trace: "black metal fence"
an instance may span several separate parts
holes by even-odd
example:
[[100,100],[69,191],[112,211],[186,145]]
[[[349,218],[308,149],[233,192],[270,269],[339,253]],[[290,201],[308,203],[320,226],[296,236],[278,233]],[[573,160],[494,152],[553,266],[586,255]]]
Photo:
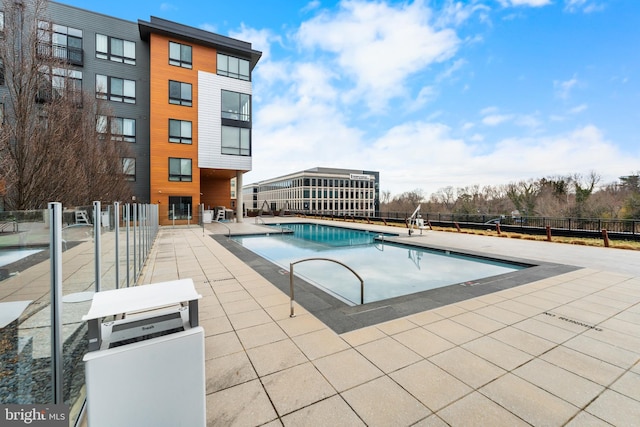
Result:
[[[553,235],[572,237],[593,237],[598,238],[602,236],[602,230],[606,230],[610,238],[616,239],[640,241],[640,219],[626,220],[594,218],[562,218],[481,214],[459,214],[421,213],[421,218],[434,226],[453,227],[457,224],[460,228],[479,229],[495,228],[498,223],[502,231],[519,232],[525,234],[546,234],[548,226]],[[379,217],[362,217],[351,215],[341,215],[329,214],[318,211],[306,211],[302,212],[291,212],[306,215],[310,215],[347,220],[358,220],[379,221],[398,224],[402,223],[407,224],[413,212],[381,212]]]

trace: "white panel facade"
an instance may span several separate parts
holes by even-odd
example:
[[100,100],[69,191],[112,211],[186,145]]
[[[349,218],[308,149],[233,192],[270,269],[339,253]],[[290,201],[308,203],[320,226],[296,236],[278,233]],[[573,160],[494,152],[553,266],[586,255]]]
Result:
[[251,95],[251,82],[230,78],[207,72],[199,71],[198,76],[198,167],[203,168],[224,169],[250,171],[252,167],[252,156],[226,155],[221,154],[221,90],[227,90]]

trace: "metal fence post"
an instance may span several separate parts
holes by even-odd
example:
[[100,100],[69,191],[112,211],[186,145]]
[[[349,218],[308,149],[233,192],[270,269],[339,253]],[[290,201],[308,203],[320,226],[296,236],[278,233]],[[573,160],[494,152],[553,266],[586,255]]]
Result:
[[125,206],[125,210],[126,232],[126,284],[128,288],[130,285],[130,204],[126,202]]
[[141,203],[138,207],[138,265],[138,274],[140,274],[143,254],[143,244],[144,246],[143,237],[143,206]]
[[119,252],[119,243],[120,241],[119,237],[120,227],[119,220],[120,222],[120,202],[114,202],[114,219],[115,241],[115,289],[119,289],[120,279],[120,275]]
[[63,358],[62,333],[62,318],[61,314],[62,304],[62,205],[58,202],[51,202],[48,206],[49,211],[50,229],[50,263],[51,293],[51,354],[52,386],[53,400],[54,404],[63,404]]
[[96,292],[100,292],[101,284],[101,201],[93,201],[94,219],[94,247],[95,255],[94,259],[95,271],[95,288]]
[[149,243],[149,204],[145,204],[143,207],[144,215],[144,237],[145,241],[144,252],[144,256],[142,260],[142,267],[144,264],[144,260],[146,260],[147,254],[148,256],[150,246]]
[[137,250],[137,228],[138,214],[137,216],[138,205],[136,202],[133,206],[133,256],[134,276],[134,280],[138,279],[137,278],[137,273],[138,269],[137,258],[138,253]]

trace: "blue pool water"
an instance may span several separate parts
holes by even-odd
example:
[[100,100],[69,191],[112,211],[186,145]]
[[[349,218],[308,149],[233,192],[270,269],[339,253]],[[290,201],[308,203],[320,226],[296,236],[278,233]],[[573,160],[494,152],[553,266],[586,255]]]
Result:
[[[460,255],[424,248],[381,241],[378,233],[314,224],[287,224],[282,227],[293,230],[293,234],[275,233],[268,236],[237,236],[232,238],[248,249],[289,271],[291,262],[313,257],[330,258],[348,265],[364,280],[364,303],[372,302],[455,284],[470,284],[480,279],[516,271],[526,267],[508,263]],[[351,305],[360,304],[360,283],[355,275],[342,266],[328,261],[310,261],[294,265],[294,274],[323,289]]]
[[20,260],[21,259],[39,252],[41,252],[41,249],[16,249],[14,250],[0,250],[0,267],[2,267]]

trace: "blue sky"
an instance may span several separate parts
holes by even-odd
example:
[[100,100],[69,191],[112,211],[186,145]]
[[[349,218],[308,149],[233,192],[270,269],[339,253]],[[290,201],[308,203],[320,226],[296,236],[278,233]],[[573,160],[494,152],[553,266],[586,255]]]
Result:
[[317,166],[381,171],[381,189],[395,194],[420,188],[428,195],[446,186],[499,185],[526,179],[598,172],[604,184],[640,170],[640,0],[433,0],[413,1],[243,0],[121,1],[63,0],[64,3],[133,21],[157,16],[250,42],[264,54],[253,74],[253,170],[245,175],[245,184]]

